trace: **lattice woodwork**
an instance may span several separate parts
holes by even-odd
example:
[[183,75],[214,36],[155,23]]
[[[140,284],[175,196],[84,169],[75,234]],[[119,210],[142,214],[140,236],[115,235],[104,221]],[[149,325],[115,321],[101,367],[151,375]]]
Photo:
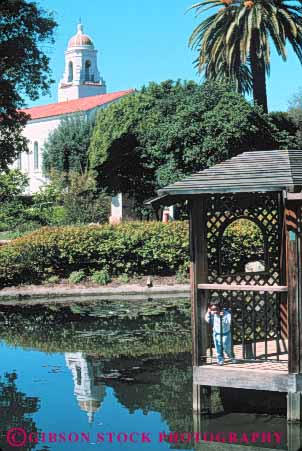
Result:
[[232,316],[232,335],[234,344],[251,343],[257,341],[263,341],[271,339],[279,339],[280,335],[279,312],[280,293],[262,293],[247,291],[218,291],[212,291],[211,296],[215,297],[219,296],[223,307],[230,309]]
[[[254,195],[237,194],[221,195],[215,195],[208,199],[206,221],[208,245],[208,283],[232,283],[250,285],[273,285],[280,284],[280,254],[282,225],[278,193],[266,194],[255,193]],[[221,291],[209,290],[209,300],[219,298],[225,308],[230,309],[232,314],[232,326],[233,344],[244,344],[253,343],[255,351],[257,341],[276,340],[277,346],[281,335],[280,329],[280,293],[254,292],[246,290],[240,291]],[[265,261],[265,271],[254,273],[234,272],[231,267],[228,275],[221,272],[220,249],[223,233],[229,223],[241,218],[245,218],[255,222],[260,228],[263,236],[264,248],[259,258]]]
[[[206,222],[208,245],[208,277],[209,283],[227,283],[236,282],[236,283],[264,285],[264,284],[273,285],[280,283],[280,274],[279,267],[281,235],[281,223],[278,193],[267,194],[260,194],[256,193],[253,195],[238,194],[222,195],[216,195],[209,198],[207,208],[207,218]],[[219,251],[224,230],[232,222],[243,217],[255,222],[261,229],[266,245],[263,251],[266,268],[265,272],[257,273],[240,273],[232,274],[231,267],[229,275],[220,273],[220,258]]]

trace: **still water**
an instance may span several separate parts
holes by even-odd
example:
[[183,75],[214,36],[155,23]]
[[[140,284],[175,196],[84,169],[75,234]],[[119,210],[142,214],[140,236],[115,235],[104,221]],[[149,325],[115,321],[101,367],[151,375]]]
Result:
[[[162,451],[173,449],[227,450],[231,444],[211,442],[211,437],[236,432],[238,441],[236,447],[238,451],[248,445],[242,434],[249,440],[252,432],[258,431],[267,440],[252,445],[277,449],[287,449],[288,434],[285,417],[285,396],[276,394],[255,393],[237,390],[215,389],[212,396],[215,408],[212,416],[194,417],[192,410],[192,378],[190,348],[191,344],[189,304],[187,300],[173,300],[160,301],[135,301],[82,303],[77,301],[71,305],[56,304],[40,306],[0,306],[0,426],[1,430],[0,445],[1,450],[80,450],[101,449],[105,450]],[[208,433],[207,442],[197,443],[193,432]],[[277,444],[273,432],[281,433],[281,441]],[[181,438],[180,433],[192,433]],[[11,428],[20,428],[10,432]],[[176,432],[180,435],[168,435]]]

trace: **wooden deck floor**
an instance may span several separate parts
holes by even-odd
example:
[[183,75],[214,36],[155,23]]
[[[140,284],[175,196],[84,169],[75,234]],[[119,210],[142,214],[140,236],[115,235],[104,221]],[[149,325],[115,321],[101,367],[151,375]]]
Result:
[[[216,363],[215,350],[212,350],[212,358],[210,354],[210,349],[208,349],[206,363],[201,366],[194,367],[193,378],[194,383],[201,385],[241,388],[260,390],[287,392],[289,387],[288,364],[287,343],[284,341],[279,343],[279,360],[277,353],[277,345],[276,341],[269,341],[267,344],[267,357],[265,360],[265,342],[258,342],[256,345],[256,360],[252,358],[248,359],[243,359],[243,349],[242,345],[238,345],[234,346],[234,350],[236,363],[232,363],[227,357],[222,367]],[[247,351],[254,351],[253,347]]]
[[233,363],[226,359],[226,360],[223,366],[218,365],[215,361],[213,364],[206,364],[206,366],[212,366],[216,368],[216,370],[223,370],[227,371],[231,369],[237,369],[263,371],[278,371],[287,373],[288,371],[287,361],[279,361],[281,362],[273,361],[261,361],[247,360],[243,361],[239,360],[235,363]]
[[234,352],[236,360],[234,364],[226,357],[223,367],[217,365],[215,349],[212,349],[212,356],[209,348],[207,352],[207,365],[213,365],[217,368],[222,369],[235,368],[239,369],[264,371],[266,370],[287,372],[288,357],[287,346],[287,341],[283,340],[279,342],[279,353],[277,353],[277,344],[275,340],[267,342],[267,359],[265,359],[265,342],[256,342],[256,361],[254,358],[254,348],[253,344],[249,349],[251,358],[243,359],[243,345],[234,345]]

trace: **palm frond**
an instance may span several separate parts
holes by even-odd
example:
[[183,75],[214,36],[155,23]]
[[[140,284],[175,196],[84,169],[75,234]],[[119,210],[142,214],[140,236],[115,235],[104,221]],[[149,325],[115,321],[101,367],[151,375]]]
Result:
[[252,74],[250,68],[252,50],[261,63],[265,68],[267,75],[270,71],[270,61],[271,55],[270,42],[273,42],[277,52],[285,61],[287,57],[286,50],[287,43],[291,45],[299,60],[302,64],[302,0],[253,0],[253,2],[245,2],[241,0],[235,0],[225,3],[220,0],[205,0],[194,4],[190,9],[194,9],[198,16],[213,8],[218,8],[211,16],[207,17],[194,29],[189,41],[190,47],[198,51],[199,55],[195,62],[196,66],[200,72],[203,72],[208,79],[220,79],[224,78],[232,79],[240,92],[250,92],[253,83]]

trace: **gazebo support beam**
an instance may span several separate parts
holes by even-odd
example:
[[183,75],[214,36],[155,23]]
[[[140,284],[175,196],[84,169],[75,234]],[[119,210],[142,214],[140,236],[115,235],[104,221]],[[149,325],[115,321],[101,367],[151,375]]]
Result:
[[[286,207],[286,221],[287,227],[286,231],[287,253],[287,274],[288,296],[288,369],[289,377],[301,374],[302,366],[302,299],[301,266],[302,262],[301,247],[301,201],[288,201]],[[287,413],[288,421],[293,422],[302,422],[302,408],[301,391],[297,391],[293,394],[289,389],[288,398],[288,406]]]
[[201,318],[204,318],[207,308],[207,294],[198,289],[198,284],[207,282],[207,254],[206,231],[206,222],[205,199],[202,197],[198,197],[190,202],[190,270],[191,292],[192,322],[192,342],[193,346],[192,353],[193,366],[199,366],[205,359],[207,347],[207,331],[206,327],[201,327]]

